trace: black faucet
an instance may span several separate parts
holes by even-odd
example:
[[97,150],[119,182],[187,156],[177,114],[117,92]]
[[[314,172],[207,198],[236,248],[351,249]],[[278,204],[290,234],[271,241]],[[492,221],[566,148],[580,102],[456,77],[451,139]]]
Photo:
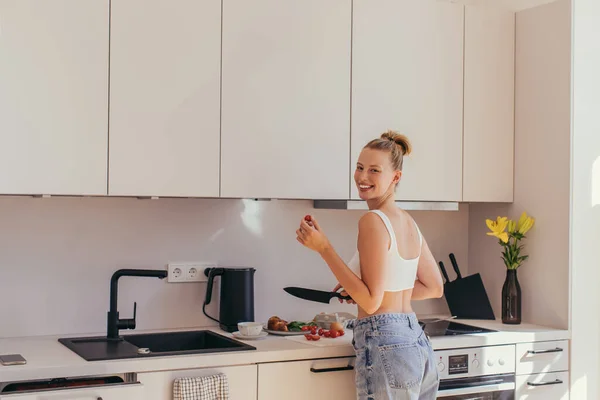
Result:
[[110,285],[110,309],[108,313],[107,326],[107,339],[115,340],[119,340],[119,329],[135,329],[136,323],[136,313],[137,303],[134,301],[134,310],[132,319],[119,319],[119,314],[117,310],[118,279],[123,276],[144,277],[156,277],[160,279],[165,279],[168,275],[168,271],[164,270],[127,269],[119,269],[112,275]]

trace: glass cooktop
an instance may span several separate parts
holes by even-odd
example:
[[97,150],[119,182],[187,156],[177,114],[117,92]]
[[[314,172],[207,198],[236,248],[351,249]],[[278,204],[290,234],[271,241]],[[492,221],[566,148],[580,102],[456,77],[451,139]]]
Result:
[[477,327],[461,323],[449,321],[437,321],[435,322],[421,322],[420,324],[427,335],[431,337],[442,336],[450,336],[468,334],[486,333],[491,332],[497,332],[494,330]]

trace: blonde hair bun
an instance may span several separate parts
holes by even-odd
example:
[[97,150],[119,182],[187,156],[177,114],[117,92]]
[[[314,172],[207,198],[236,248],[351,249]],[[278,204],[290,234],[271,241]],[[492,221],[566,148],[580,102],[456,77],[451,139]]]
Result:
[[408,138],[404,135],[394,131],[388,130],[381,135],[381,139],[392,141],[402,149],[402,155],[410,155],[412,150],[412,146]]

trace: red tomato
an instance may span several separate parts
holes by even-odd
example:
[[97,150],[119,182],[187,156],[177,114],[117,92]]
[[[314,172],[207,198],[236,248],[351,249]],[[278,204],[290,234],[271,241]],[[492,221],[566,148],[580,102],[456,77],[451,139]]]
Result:
[[346,333],[345,332],[344,330],[340,330],[339,332],[338,330],[338,335],[341,336],[342,336]]
[[311,333],[314,335],[318,334],[317,333],[317,327],[313,327],[315,326],[311,327]]
[[301,330],[303,331],[307,331],[311,328],[309,326],[305,325],[301,327]]
[[313,335],[312,338],[313,341],[316,341],[320,339],[320,336],[316,335]]
[[330,331],[324,331],[323,334],[325,337],[330,337],[331,333]]
[[323,335],[324,331],[321,327],[318,331],[318,335],[321,336]]
[[330,337],[333,338],[337,338],[339,333],[337,332],[339,331],[331,331],[330,333]]
[[307,340],[312,340],[312,335],[310,334],[306,334],[304,335]]

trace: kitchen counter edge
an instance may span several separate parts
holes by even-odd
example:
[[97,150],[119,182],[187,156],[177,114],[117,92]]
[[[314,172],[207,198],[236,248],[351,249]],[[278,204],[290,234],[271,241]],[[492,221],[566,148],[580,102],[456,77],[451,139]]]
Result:
[[[56,378],[151,372],[190,369],[211,368],[279,362],[342,357],[354,357],[354,351],[348,339],[339,345],[322,347],[287,339],[281,336],[270,335],[262,340],[249,340],[244,342],[257,348],[254,350],[219,353],[157,357],[87,362],[58,342],[57,336],[0,339],[0,354],[21,354],[29,361],[25,366],[0,366],[0,382],[10,382]],[[498,332],[470,335],[435,337],[431,338],[432,345],[435,350],[548,341],[569,340],[571,335],[568,330],[553,329],[526,324],[511,326],[506,326],[497,321],[456,321],[478,326],[498,330]],[[206,329],[228,337],[233,336],[215,327],[186,328],[185,330]],[[161,332],[174,330],[158,330]]]

